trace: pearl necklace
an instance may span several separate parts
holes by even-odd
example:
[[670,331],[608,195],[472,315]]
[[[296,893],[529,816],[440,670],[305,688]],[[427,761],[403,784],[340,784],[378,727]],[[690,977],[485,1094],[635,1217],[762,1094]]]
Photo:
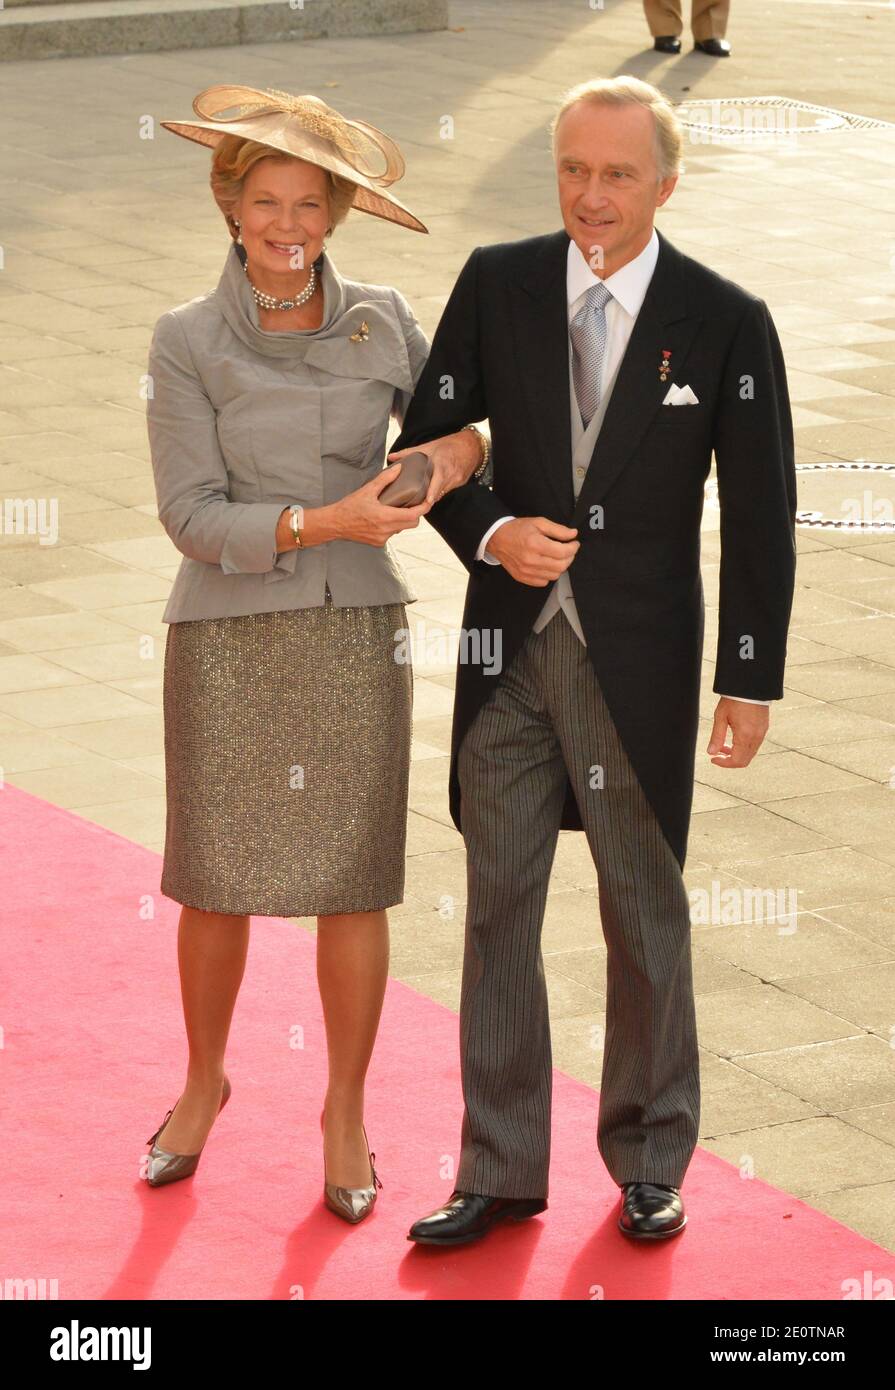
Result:
[[[312,265],[308,283],[304,290],[295,297],[280,299],[259,290],[249,280],[249,284],[256,303],[260,308],[271,309],[289,310],[299,307],[305,303],[313,296],[316,286],[316,267]],[[248,279],[247,261],[242,266]]]

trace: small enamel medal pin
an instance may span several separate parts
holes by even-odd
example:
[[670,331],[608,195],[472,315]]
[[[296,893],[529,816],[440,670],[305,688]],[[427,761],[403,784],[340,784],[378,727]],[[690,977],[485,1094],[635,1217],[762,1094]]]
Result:
[[350,335],[350,341],[355,342],[366,342],[369,337],[369,326],[366,321],[362,321],[358,330],[354,333]]
[[663,360],[659,365],[659,377],[662,382],[666,381],[670,370],[671,354],[671,350],[662,350],[662,356]]

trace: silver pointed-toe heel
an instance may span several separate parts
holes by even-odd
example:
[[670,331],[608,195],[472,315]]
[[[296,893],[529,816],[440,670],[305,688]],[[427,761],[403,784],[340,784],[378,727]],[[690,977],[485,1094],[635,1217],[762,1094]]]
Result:
[[[147,1165],[146,1180],[150,1186],[155,1187],[168,1184],[190,1176],[196,1171],[203,1149],[194,1154],[182,1155],[159,1148],[156,1141],[174,1112],[176,1105],[167,1114],[156,1132],[147,1141],[151,1146]],[[231,1090],[229,1079],[225,1076],[222,1088],[222,1097],[218,1114],[230,1098]]]
[[[364,1135],[370,1161],[372,1182],[367,1188],[347,1188],[334,1185],[327,1182],[324,1161],[324,1204],[333,1212],[352,1224],[357,1224],[369,1214],[376,1202],[376,1188],[383,1186],[374,1166],[375,1154],[369,1151],[369,1144],[364,1127]],[[321,1129],[324,1129],[324,1113],[321,1113]]]

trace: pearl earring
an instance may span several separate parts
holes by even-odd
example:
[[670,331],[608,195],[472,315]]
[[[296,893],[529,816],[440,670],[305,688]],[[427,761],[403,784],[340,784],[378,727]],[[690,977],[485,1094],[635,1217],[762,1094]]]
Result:
[[242,245],[241,227],[241,223],[238,219],[233,219],[234,226],[239,229],[236,239],[236,243]]

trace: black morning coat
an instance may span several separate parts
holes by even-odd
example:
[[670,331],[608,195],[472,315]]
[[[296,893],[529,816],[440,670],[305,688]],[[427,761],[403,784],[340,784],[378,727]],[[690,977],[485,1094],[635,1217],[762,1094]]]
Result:
[[[501,628],[503,672],[529,633],[550,589],[516,582],[503,567],[474,559],[483,534],[501,515],[541,516],[578,528],[579,550],[568,572],[590,659],[621,740],[666,838],[683,868],[692,802],[704,621],[699,539],[705,485],[714,449],[720,510],[719,630],[713,691],[757,700],[781,698],[795,570],[795,482],[792,422],[782,351],[766,302],[684,254],[659,233],[659,258],[628,343],[577,504],[572,483],[566,271],[569,236],[562,231],[473,250],[455,283],[394,449],[406,448],[488,419],[492,438],[493,485],[472,481],[447,493],[425,516],[470,571],[462,623],[465,631]],[[483,662],[466,662],[460,643],[449,777],[451,820],[463,831],[457,756],[464,733],[501,678]],[[671,384],[691,386],[699,404],[674,407],[661,404]],[[583,829],[578,807],[568,778],[561,829]]]

